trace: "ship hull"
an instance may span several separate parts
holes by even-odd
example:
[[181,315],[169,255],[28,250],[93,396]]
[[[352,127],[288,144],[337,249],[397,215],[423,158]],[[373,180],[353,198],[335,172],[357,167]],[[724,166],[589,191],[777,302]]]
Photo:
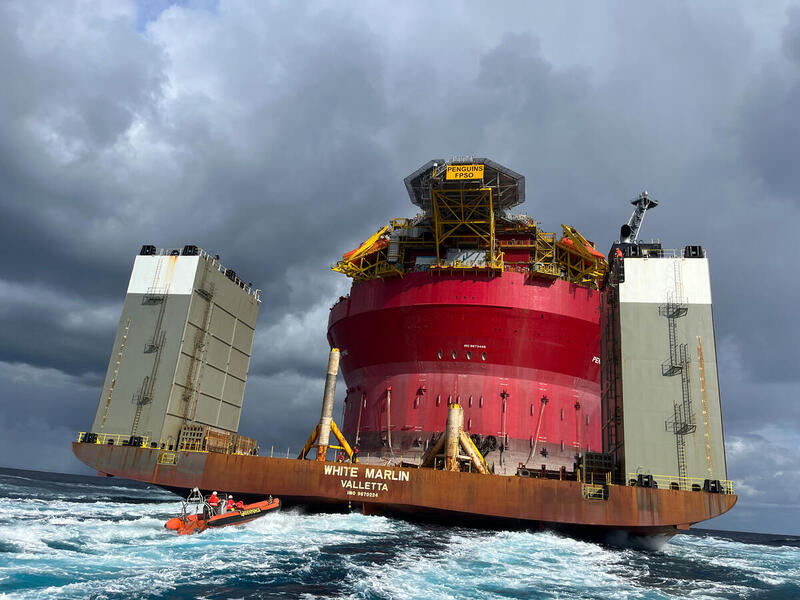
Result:
[[243,497],[278,496],[284,506],[305,506],[330,510],[362,509],[366,514],[392,514],[416,518],[441,520],[453,525],[500,525],[551,528],[586,537],[598,537],[614,531],[636,536],[670,536],[691,525],[723,514],[735,504],[737,497],[732,495],[609,485],[607,500],[585,498],[582,483],[547,479],[497,476],[423,469],[196,452],[178,452],[176,464],[159,464],[160,449],[77,443],[72,444],[73,452],[80,460],[100,473],[149,483],[180,493],[195,487],[205,490],[217,489]]
[[437,433],[443,431],[449,403],[458,403],[464,408],[464,430],[471,435],[496,437],[499,450],[486,457],[496,472],[513,473],[520,462],[536,469],[545,463],[549,469],[572,468],[577,454],[600,450],[599,341],[599,299],[597,291],[561,280],[547,281],[511,271],[497,276],[419,272],[399,278],[375,280],[354,284],[349,297],[340,299],[331,310],[328,335],[331,345],[342,350],[341,367],[347,386],[342,430],[351,441],[358,437],[361,452],[408,459],[423,453]]

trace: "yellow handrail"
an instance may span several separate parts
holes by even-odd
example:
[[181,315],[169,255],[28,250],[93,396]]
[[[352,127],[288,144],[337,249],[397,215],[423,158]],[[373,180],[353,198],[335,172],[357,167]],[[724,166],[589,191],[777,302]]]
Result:
[[[128,442],[132,436],[129,434],[114,434],[98,433],[96,438],[92,443],[98,444],[121,445]],[[81,442],[86,443],[87,432],[79,432],[78,441]],[[142,441],[141,443],[141,447],[146,447],[149,443],[149,436],[141,436]]]
[[177,455],[175,452],[163,451],[159,455],[157,460],[158,464],[172,465],[177,464]]
[[[676,489],[686,491],[696,491],[698,486],[702,491],[703,483],[709,478],[695,477],[680,477],[676,475],[662,475],[642,473],[628,473],[628,482],[635,481],[630,485],[634,485],[639,475],[650,475],[654,480],[662,485],[668,485],[670,489]],[[734,485],[732,480],[719,480],[724,493],[729,494],[734,494]]]

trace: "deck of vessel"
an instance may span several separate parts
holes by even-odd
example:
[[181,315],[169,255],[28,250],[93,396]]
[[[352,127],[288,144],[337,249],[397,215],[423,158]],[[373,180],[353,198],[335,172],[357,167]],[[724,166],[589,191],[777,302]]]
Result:
[[278,496],[286,506],[326,506],[331,509],[361,509],[366,513],[386,512],[427,518],[436,517],[455,525],[481,524],[490,521],[528,526],[566,529],[589,536],[613,530],[622,530],[633,535],[672,535],[692,524],[718,516],[733,507],[737,499],[735,495],[608,485],[608,500],[587,498],[581,482],[490,475],[411,468],[197,452],[177,452],[176,464],[159,464],[160,449],[77,443],[72,444],[73,451],[80,460],[100,473],[146,482],[178,492],[198,487],[202,490],[218,489],[244,497]]

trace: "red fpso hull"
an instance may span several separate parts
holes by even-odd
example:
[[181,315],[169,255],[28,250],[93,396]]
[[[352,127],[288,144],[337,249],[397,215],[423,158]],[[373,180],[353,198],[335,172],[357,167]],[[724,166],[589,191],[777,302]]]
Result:
[[[400,278],[378,279],[354,284],[349,297],[341,299],[331,310],[328,335],[330,343],[342,350],[341,366],[347,387],[343,430],[351,440],[358,434],[361,452],[411,456],[424,452],[434,433],[444,431],[448,402],[458,402],[464,409],[464,429],[470,434],[496,437],[501,448],[486,457],[498,472],[513,472],[521,461],[532,468],[572,466],[579,449],[601,451],[599,376],[599,292],[561,280],[547,281],[511,271],[498,276],[417,272]],[[548,399],[542,410],[542,396]]]

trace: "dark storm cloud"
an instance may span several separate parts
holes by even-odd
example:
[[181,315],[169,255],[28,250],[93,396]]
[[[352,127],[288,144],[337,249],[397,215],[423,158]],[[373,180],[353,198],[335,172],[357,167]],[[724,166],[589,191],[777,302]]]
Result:
[[108,305],[91,304],[64,294],[51,292],[41,288],[10,284],[0,281],[0,320],[4,324],[0,332],[0,362],[19,362],[31,365],[42,365],[74,375],[89,377],[95,385],[101,384],[113,340],[113,335],[119,319],[119,304],[115,302]]
[[[759,63],[753,32],[737,11],[712,11],[673,3],[621,8],[611,12],[614,26],[602,48],[612,61],[594,66],[555,68],[531,33],[508,33],[476,57],[474,76],[446,79],[447,73],[432,73],[447,84],[433,89],[447,96],[447,102],[431,103],[418,118],[413,131],[426,130],[425,137],[400,138],[399,152],[408,156],[424,154],[432,147],[447,155],[449,148],[476,148],[526,175],[529,201],[523,208],[550,230],[559,230],[561,222],[574,225],[603,248],[614,238],[632,209],[627,202],[645,187],[662,203],[647,219],[642,236],[660,238],[666,247],[679,248],[688,243],[703,243],[711,257],[718,330],[732,334],[748,356],[743,366],[758,382],[798,381],[795,366],[800,362],[800,351],[783,324],[793,320],[793,306],[785,299],[800,294],[800,282],[786,274],[787,263],[770,252],[777,240],[794,238],[799,216],[766,182],[751,175],[765,164],[778,169],[793,157],[793,131],[798,127],[785,93],[752,93],[761,87],[761,71],[776,70],[786,76],[785,56],[780,53],[795,36],[793,21],[771,32],[778,40],[778,50]],[[747,115],[773,114],[774,131],[759,129],[759,118],[748,120]],[[759,146],[753,149],[747,136],[753,131]],[[764,293],[779,286],[780,293]],[[457,127],[462,120],[471,127]]]
[[[726,230],[730,232],[724,275],[715,278],[715,283],[721,280],[724,302],[720,316],[721,325],[739,339],[745,359],[743,367],[760,383],[800,381],[796,366],[800,361],[800,347],[796,342],[798,320],[788,299],[800,293],[800,280],[788,274],[796,269],[775,254],[785,251],[785,240],[796,238],[800,217],[798,194],[800,179],[795,157],[800,155],[800,122],[797,111],[800,101],[800,61],[796,51],[800,43],[800,7],[787,10],[787,21],[779,35],[783,52],[763,66],[758,74],[745,84],[740,110],[733,116],[737,144],[744,173],[737,178],[750,193],[731,206],[737,218],[728,220]],[[779,398],[770,398],[769,402],[781,407],[787,403]],[[730,275],[738,270],[746,276],[746,282]]]
[[743,155],[748,164],[764,186],[776,196],[799,205],[798,198],[800,191],[800,171],[797,166],[797,158],[800,154],[800,120],[796,117],[800,103],[800,7],[788,11],[788,21],[782,36],[785,61],[777,61],[767,66],[757,79],[750,84],[740,123]]
[[[325,268],[368,228],[376,228],[388,218],[379,200],[386,175],[382,152],[370,138],[385,117],[374,36],[329,10],[308,19],[322,32],[326,23],[332,26],[329,34],[300,37],[291,45],[278,38],[274,21],[289,18],[294,11],[260,16],[245,44],[220,53],[217,38],[200,39],[191,47],[172,49],[173,64],[189,61],[184,91],[170,96],[163,84],[176,78],[165,65],[164,47],[128,31],[118,40],[120,22],[127,15],[111,14],[87,33],[78,15],[66,10],[66,44],[51,43],[44,50],[34,47],[32,30],[52,25],[53,15],[38,22],[16,5],[7,7],[8,68],[16,68],[18,85],[7,104],[13,127],[4,137],[2,169],[7,207],[0,229],[16,267],[4,276],[18,282],[37,283],[88,299],[121,298],[132,255],[142,242],[168,246],[193,242],[217,253],[246,279],[263,288],[268,320],[278,320],[286,310],[303,311],[324,295],[332,296],[337,284]],[[19,306],[20,315],[6,309],[5,354],[46,366],[98,369],[96,353],[74,354],[73,343],[96,347],[95,331],[76,332],[71,339],[53,334],[51,351],[37,354],[16,343],[18,330],[46,330],[62,319],[58,305],[36,323],[36,308]],[[102,58],[79,61],[82,35],[86,53],[102,52]],[[317,281],[300,290],[294,282],[310,283],[309,271]],[[208,72],[214,81],[202,81]]]
[[[408,3],[399,12],[384,5],[195,3],[122,5],[0,3],[0,76],[6,84],[0,91],[0,230],[5,250],[0,286],[0,383],[4,397],[25,396],[39,409],[51,429],[85,427],[95,407],[134,254],[143,242],[172,247],[192,242],[222,256],[223,263],[264,291],[241,431],[284,446],[301,443],[318,407],[327,350],[325,331],[329,307],[349,283],[327,267],[394,216],[413,216],[401,179],[431,157],[465,153],[490,157],[527,176],[528,203],[516,210],[529,213],[551,231],[573,224],[605,250],[629,215],[629,200],[645,187],[662,203],[645,221],[643,236],[661,238],[667,248],[702,242],[711,260],[726,431],[736,438],[740,458],[760,449],[774,454],[789,443],[766,445],[769,427],[796,430],[797,409],[786,400],[800,393],[794,299],[800,292],[790,246],[799,222],[797,157],[800,153],[800,10],[751,9],[747,4],[650,3],[572,8],[509,3],[502,12],[444,4],[433,19],[428,5]],[[737,476],[759,488],[750,462],[737,458]],[[24,426],[5,422],[6,440],[24,438]],[[58,372],[64,393],[42,383]],[[19,423],[35,422],[37,415],[30,411]]]
[[796,67],[800,68],[800,7],[791,7],[787,12],[787,18],[788,22],[783,33],[783,48],[789,58],[794,61]]
[[77,465],[70,452],[65,450],[69,441],[76,438],[76,432],[90,427],[91,417],[86,414],[86,407],[96,407],[99,396],[97,381],[87,381],[67,375],[56,369],[42,369],[19,363],[11,364],[0,362],[0,380],[2,384],[2,410],[0,414],[0,447],[3,451],[2,466],[17,466],[50,471],[73,472],[90,472],[88,468]]
[[160,86],[160,51],[130,29],[128,14],[109,5],[88,18],[66,3],[48,7],[53,10],[39,13],[24,3],[3,3],[0,21],[0,76],[5,83],[0,99],[4,125],[0,141],[0,178],[2,182],[3,217],[0,226],[6,256],[14,260],[14,268],[5,270],[2,277],[14,281],[39,283],[96,299],[99,294],[109,297],[115,289],[106,283],[117,268],[113,257],[119,259],[117,234],[125,227],[120,209],[115,209],[120,195],[111,183],[117,174],[107,170],[103,154],[127,132],[138,114],[147,112]]

